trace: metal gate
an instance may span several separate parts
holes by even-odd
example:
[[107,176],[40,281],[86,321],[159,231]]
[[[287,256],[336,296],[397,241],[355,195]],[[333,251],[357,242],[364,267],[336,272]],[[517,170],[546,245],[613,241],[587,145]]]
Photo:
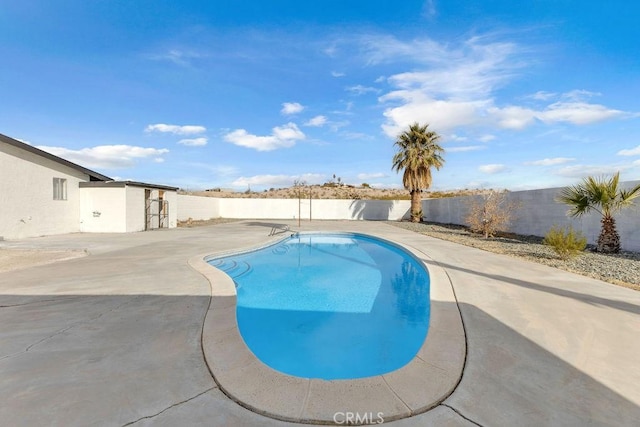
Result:
[[150,230],[162,228],[168,228],[169,204],[167,200],[161,198],[153,199],[146,199],[145,209],[146,221],[145,230]]

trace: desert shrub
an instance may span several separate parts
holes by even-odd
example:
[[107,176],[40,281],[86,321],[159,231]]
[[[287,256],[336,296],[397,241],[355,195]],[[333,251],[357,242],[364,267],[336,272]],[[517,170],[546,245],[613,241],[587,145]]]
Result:
[[501,192],[493,190],[485,194],[472,198],[468,206],[467,214],[465,220],[471,231],[482,234],[486,238],[493,237],[497,231],[503,231],[510,223],[515,212],[520,207],[518,203],[508,201],[506,195],[506,190]]
[[587,244],[587,239],[580,231],[576,231],[570,226],[567,228],[561,228],[554,225],[545,236],[543,243],[551,247],[561,259],[566,260],[577,255],[585,249]]

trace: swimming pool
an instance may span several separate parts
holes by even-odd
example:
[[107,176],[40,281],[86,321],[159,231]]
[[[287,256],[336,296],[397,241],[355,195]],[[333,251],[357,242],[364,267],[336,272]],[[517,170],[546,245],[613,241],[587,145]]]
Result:
[[264,363],[277,371],[302,378],[341,379],[354,379],[384,374],[400,368],[413,359],[424,342],[429,324],[429,275],[421,262],[399,247],[383,240],[360,234],[341,233],[337,234],[296,234],[274,245],[251,252],[208,260],[209,264],[224,271],[234,280],[237,290],[237,323],[242,337],[249,349]]

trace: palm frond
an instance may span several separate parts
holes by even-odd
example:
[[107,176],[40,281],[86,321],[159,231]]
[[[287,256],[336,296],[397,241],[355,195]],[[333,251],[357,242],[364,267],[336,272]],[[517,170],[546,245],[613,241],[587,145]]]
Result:
[[628,190],[620,190],[619,195],[620,201],[622,206],[626,206],[632,204],[636,198],[640,197],[640,184]]
[[570,186],[562,189],[557,197],[557,200],[562,203],[569,205],[570,207],[567,213],[569,216],[578,217],[590,212],[594,207],[591,202],[588,192],[584,186],[578,185]]

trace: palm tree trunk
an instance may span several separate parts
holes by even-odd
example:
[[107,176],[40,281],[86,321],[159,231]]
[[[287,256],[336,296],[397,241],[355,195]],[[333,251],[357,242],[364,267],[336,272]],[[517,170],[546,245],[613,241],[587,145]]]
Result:
[[598,252],[607,253],[618,253],[620,249],[620,237],[617,231],[614,218],[605,214],[601,220],[602,228],[597,243],[597,248]]
[[422,213],[421,192],[418,190],[411,190],[411,222],[421,222],[422,218]]

